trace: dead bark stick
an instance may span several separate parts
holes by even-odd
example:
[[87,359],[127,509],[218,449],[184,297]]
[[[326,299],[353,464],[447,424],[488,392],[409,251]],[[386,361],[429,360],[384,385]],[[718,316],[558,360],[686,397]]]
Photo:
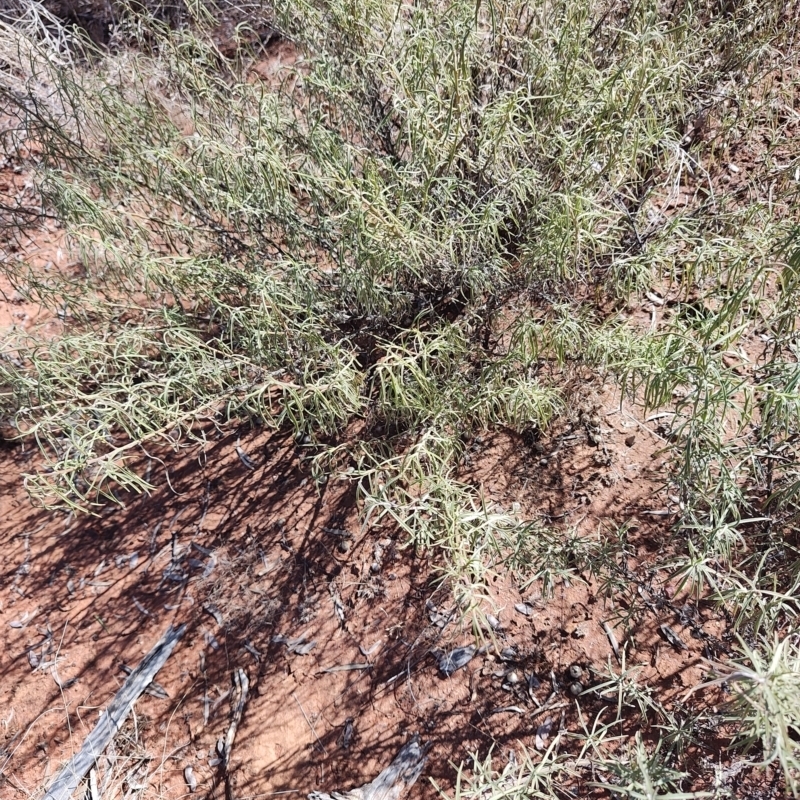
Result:
[[236,734],[243,715],[244,708],[248,699],[249,687],[249,679],[244,670],[237,668],[233,674],[233,691],[231,707],[231,718],[228,730],[224,741],[222,759],[222,769],[225,782],[225,790],[226,800],[234,800],[233,787],[229,770],[231,753]]
[[383,770],[371,783],[346,791],[336,791],[329,793],[313,791],[308,796],[308,800],[398,800],[405,791],[416,782],[426,764],[429,745],[421,746],[418,734],[414,736],[399,751],[390,765]]
[[113,700],[102,713],[98,722],[92,732],[88,735],[81,748],[62,769],[52,783],[42,800],[69,800],[83,778],[106,748],[120,728],[136,701],[164,664],[185,631],[185,624],[175,628],[171,626],[135,669],[130,674]]
[[231,718],[224,745],[224,762],[226,770],[228,767],[235,737],[239,726],[248,697],[249,689],[249,680],[247,675],[242,669],[238,668],[234,671],[232,679],[233,683],[233,693],[231,705]]

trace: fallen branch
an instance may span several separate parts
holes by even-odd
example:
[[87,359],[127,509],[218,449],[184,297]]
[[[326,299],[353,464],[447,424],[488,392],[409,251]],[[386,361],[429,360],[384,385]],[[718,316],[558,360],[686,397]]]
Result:
[[248,699],[249,687],[249,681],[246,673],[241,669],[236,669],[233,674],[233,692],[230,724],[225,739],[223,761],[226,771],[229,765],[231,752],[238,727],[241,721],[245,705]]
[[128,677],[114,699],[100,716],[98,723],[87,737],[78,753],[63,767],[44,796],[43,800],[69,800],[85,775],[94,765],[97,759],[104,751],[127,717],[136,701],[150,683],[169,657],[185,630],[185,624],[176,628],[170,627],[157,643]]
[[402,747],[390,765],[381,772],[372,782],[350,790],[341,792],[335,791],[329,794],[322,792],[311,792],[308,796],[308,800],[397,800],[419,777],[426,763],[429,745],[421,746],[418,735],[414,735],[411,740]]
[[217,743],[217,753],[219,757],[219,769],[215,777],[212,788],[208,796],[214,796],[216,787],[221,779],[225,784],[225,800],[234,800],[234,789],[229,770],[231,754],[238,727],[241,722],[244,709],[248,699],[249,689],[249,680],[246,672],[242,668],[237,668],[232,675],[231,706],[231,717],[228,729],[224,738],[220,737]]

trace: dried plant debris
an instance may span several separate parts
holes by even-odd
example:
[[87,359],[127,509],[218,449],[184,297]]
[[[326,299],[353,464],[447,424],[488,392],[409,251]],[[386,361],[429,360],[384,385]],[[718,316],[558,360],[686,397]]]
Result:
[[375,543],[373,550],[373,560],[370,566],[370,570],[374,575],[381,571],[386,552],[392,545],[392,540],[388,538],[384,538]]
[[339,623],[343,625],[345,621],[345,608],[340,594],[334,582],[329,583],[329,590],[333,607],[334,614],[339,622]]
[[45,796],[45,800],[69,800],[86,773],[95,765],[98,753],[102,753],[111,741],[144,689],[150,684],[173,650],[185,631],[185,625],[177,628],[170,627],[127,678],[119,691],[107,708],[102,712],[98,721],[94,728],[84,741],[82,747],[61,770],[52,782]]
[[553,728],[554,722],[553,718],[549,717],[537,727],[535,739],[535,748],[540,751],[545,749],[547,741]]
[[237,456],[244,467],[249,470],[255,470],[258,465],[244,450],[237,442],[235,450]]
[[370,670],[373,668],[373,664],[350,663],[337,665],[319,670],[319,674],[327,674],[341,672]]
[[278,644],[284,644],[289,652],[294,654],[303,656],[308,654],[317,646],[317,642],[314,640],[309,641],[305,635],[293,638],[279,634],[272,637],[272,642]]
[[330,793],[315,791],[308,794],[308,800],[396,800],[417,781],[426,763],[429,746],[421,746],[419,738],[416,734],[407,744],[402,747],[390,765],[386,768],[370,783],[347,791],[334,791]]
[[184,768],[184,779],[188,789],[190,793],[194,793],[197,789],[197,780],[194,774],[193,767],[190,765]]
[[500,660],[504,662],[512,662],[517,661],[520,657],[519,651],[517,647],[513,646],[507,646],[500,651],[499,656]]
[[252,655],[255,660],[258,661],[262,658],[262,653],[248,640],[246,640],[243,646],[246,651]]
[[217,607],[209,603],[202,606],[203,611],[213,618],[221,628],[224,627],[224,619],[221,613]]
[[426,603],[426,608],[430,622],[436,628],[443,629],[453,620],[456,614],[456,607],[449,610],[439,609],[430,599]]
[[486,614],[486,621],[491,629],[498,632],[503,630],[502,624],[498,618],[490,614]]
[[58,673],[56,662],[53,662],[50,668],[51,674],[60,691],[64,691],[76,683],[79,678],[74,677],[63,680]]
[[151,612],[146,609],[138,599],[134,598],[132,601],[135,608],[143,615],[148,617],[152,616]]
[[353,717],[346,717],[341,734],[339,738],[339,743],[343,749],[348,750],[352,744],[355,735],[354,722]]
[[379,640],[374,643],[367,649],[363,644],[359,644],[359,650],[362,655],[366,658],[368,658],[372,655],[377,651],[378,651],[382,644],[382,640]]
[[460,647],[448,652],[441,651],[434,653],[436,657],[438,670],[445,676],[449,677],[458,670],[465,666],[471,661],[478,651],[474,645],[467,645],[469,646]]
[[526,713],[526,709],[522,707],[514,705],[509,706],[497,707],[490,710],[488,714],[492,715],[504,713],[524,714]]
[[602,627],[606,635],[615,657],[619,662],[621,658],[619,646],[617,639],[612,627],[611,627],[607,621],[602,622]]
[[9,627],[19,629],[26,627],[32,620],[38,612],[38,607],[33,612],[26,612],[16,619],[9,622]]
[[675,648],[678,650],[688,650],[688,646],[683,641],[677,633],[667,624],[663,624],[659,626],[659,630],[664,639]]

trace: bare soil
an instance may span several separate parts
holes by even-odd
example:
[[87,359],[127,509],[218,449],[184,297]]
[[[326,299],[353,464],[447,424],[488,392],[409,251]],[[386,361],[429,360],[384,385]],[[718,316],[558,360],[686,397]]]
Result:
[[[169,624],[187,623],[188,633],[156,679],[168,697],[143,696],[125,732],[131,749],[150,760],[131,760],[159,797],[185,796],[184,768],[192,766],[200,794],[216,792],[215,744],[228,727],[231,670],[242,667],[253,684],[234,750],[232,772],[236,798],[347,788],[371,780],[413,731],[434,744],[426,774],[444,788],[453,787],[454,765],[492,749],[501,757],[521,744],[534,748],[537,729],[546,719],[578,731],[578,710],[593,718],[604,702],[594,696],[572,697],[566,672],[575,663],[585,671],[587,687],[615,661],[603,623],[610,625],[641,677],[669,704],[700,682],[723,624],[709,608],[675,609],[663,589],[653,595],[652,612],[627,627],[618,622],[634,583],[606,598],[592,577],[557,586],[552,598],[541,598],[537,584],[522,590],[499,578],[487,607],[503,625],[490,647],[448,678],[441,676],[430,650],[473,643],[473,633],[454,621],[442,628],[436,623],[453,608],[448,588],[438,586],[430,554],[406,549],[395,530],[360,530],[354,488],[345,482],[316,488],[301,461],[302,448],[280,433],[251,431],[219,436],[205,447],[154,464],[151,478],[161,489],[90,517],[64,516],[32,508],[20,476],[38,467],[37,453],[8,445],[0,452],[0,546],[4,555],[0,585],[0,745],[3,791],[8,797],[34,795],[78,747],[125,678],[122,665],[135,666]],[[668,517],[646,513],[669,511],[670,500],[659,489],[663,466],[659,436],[618,403],[600,407],[602,444],[591,445],[585,431],[557,433],[534,449],[504,433],[477,443],[464,477],[479,483],[490,501],[519,503],[528,512],[589,537],[629,522],[630,569],[661,549]],[[317,643],[306,655],[292,654],[279,635]],[[666,623],[678,634],[687,649],[671,647],[658,628]],[[413,790],[416,797],[436,795],[431,783],[422,780]],[[256,467],[248,470],[236,453],[237,440]],[[514,646],[518,655],[504,662],[497,651]],[[514,607],[527,602],[529,617]]]

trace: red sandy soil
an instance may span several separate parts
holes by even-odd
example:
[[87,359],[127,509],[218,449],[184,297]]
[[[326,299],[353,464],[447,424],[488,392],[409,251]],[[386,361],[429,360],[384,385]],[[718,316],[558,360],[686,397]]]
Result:
[[[134,771],[151,796],[184,796],[184,768],[192,765],[200,793],[214,789],[215,771],[207,764],[228,726],[230,673],[241,666],[253,684],[233,753],[232,778],[237,799],[345,788],[371,780],[413,731],[433,744],[427,776],[452,787],[455,764],[493,748],[501,760],[518,745],[534,747],[536,729],[548,716],[571,730],[578,730],[577,707],[592,718],[603,704],[596,698],[572,698],[564,673],[572,663],[603,672],[614,661],[602,621],[615,625],[615,611],[624,610],[626,591],[604,599],[591,578],[557,586],[552,598],[541,598],[535,584],[521,591],[508,583],[494,587],[487,608],[503,625],[495,644],[448,679],[440,676],[430,649],[472,643],[471,631],[453,621],[442,632],[432,621],[431,604],[444,611],[453,607],[448,589],[437,588],[429,554],[407,549],[392,529],[360,531],[353,486],[335,481],[319,491],[309,479],[293,440],[280,434],[252,431],[223,436],[154,466],[150,479],[162,488],[90,517],[66,516],[31,508],[20,476],[37,468],[39,456],[27,448],[6,446],[1,452],[0,545],[4,554],[0,579],[0,766],[0,792],[9,797],[34,795],[76,749],[124,680],[123,664],[135,666],[169,624],[185,623],[189,630],[156,680],[170,697],[143,696],[117,744],[116,772]],[[504,433],[477,444],[469,477],[482,485],[488,498],[508,506],[510,501],[590,537],[636,518],[630,536],[631,565],[660,549],[666,521],[640,512],[666,510],[670,501],[658,492],[661,440],[630,413],[617,405],[600,408],[602,445],[591,445],[582,430],[529,446]],[[645,619],[615,629],[620,645],[628,643],[628,665],[641,665],[641,680],[656,687],[662,700],[673,700],[703,679],[702,657],[720,624],[703,608],[684,626],[663,595]],[[279,634],[316,641],[308,655],[294,655],[272,638]],[[663,622],[679,633],[689,649],[676,652],[657,632]],[[501,663],[496,649],[515,645],[519,654],[513,663]],[[235,452],[238,439],[257,468],[247,470]],[[432,785],[423,779],[414,790],[416,796],[434,797]],[[332,667],[367,663],[372,669],[322,672]],[[342,738],[348,717],[355,731],[347,749]],[[512,669],[523,685],[503,690]],[[527,618],[513,608],[525,600],[534,610]],[[541,684],[530,693],[523,686],[529,674]],[[342,530],[352,533],[349,550],[340,546]],[[525,710],[495,712],[512,705]]]

